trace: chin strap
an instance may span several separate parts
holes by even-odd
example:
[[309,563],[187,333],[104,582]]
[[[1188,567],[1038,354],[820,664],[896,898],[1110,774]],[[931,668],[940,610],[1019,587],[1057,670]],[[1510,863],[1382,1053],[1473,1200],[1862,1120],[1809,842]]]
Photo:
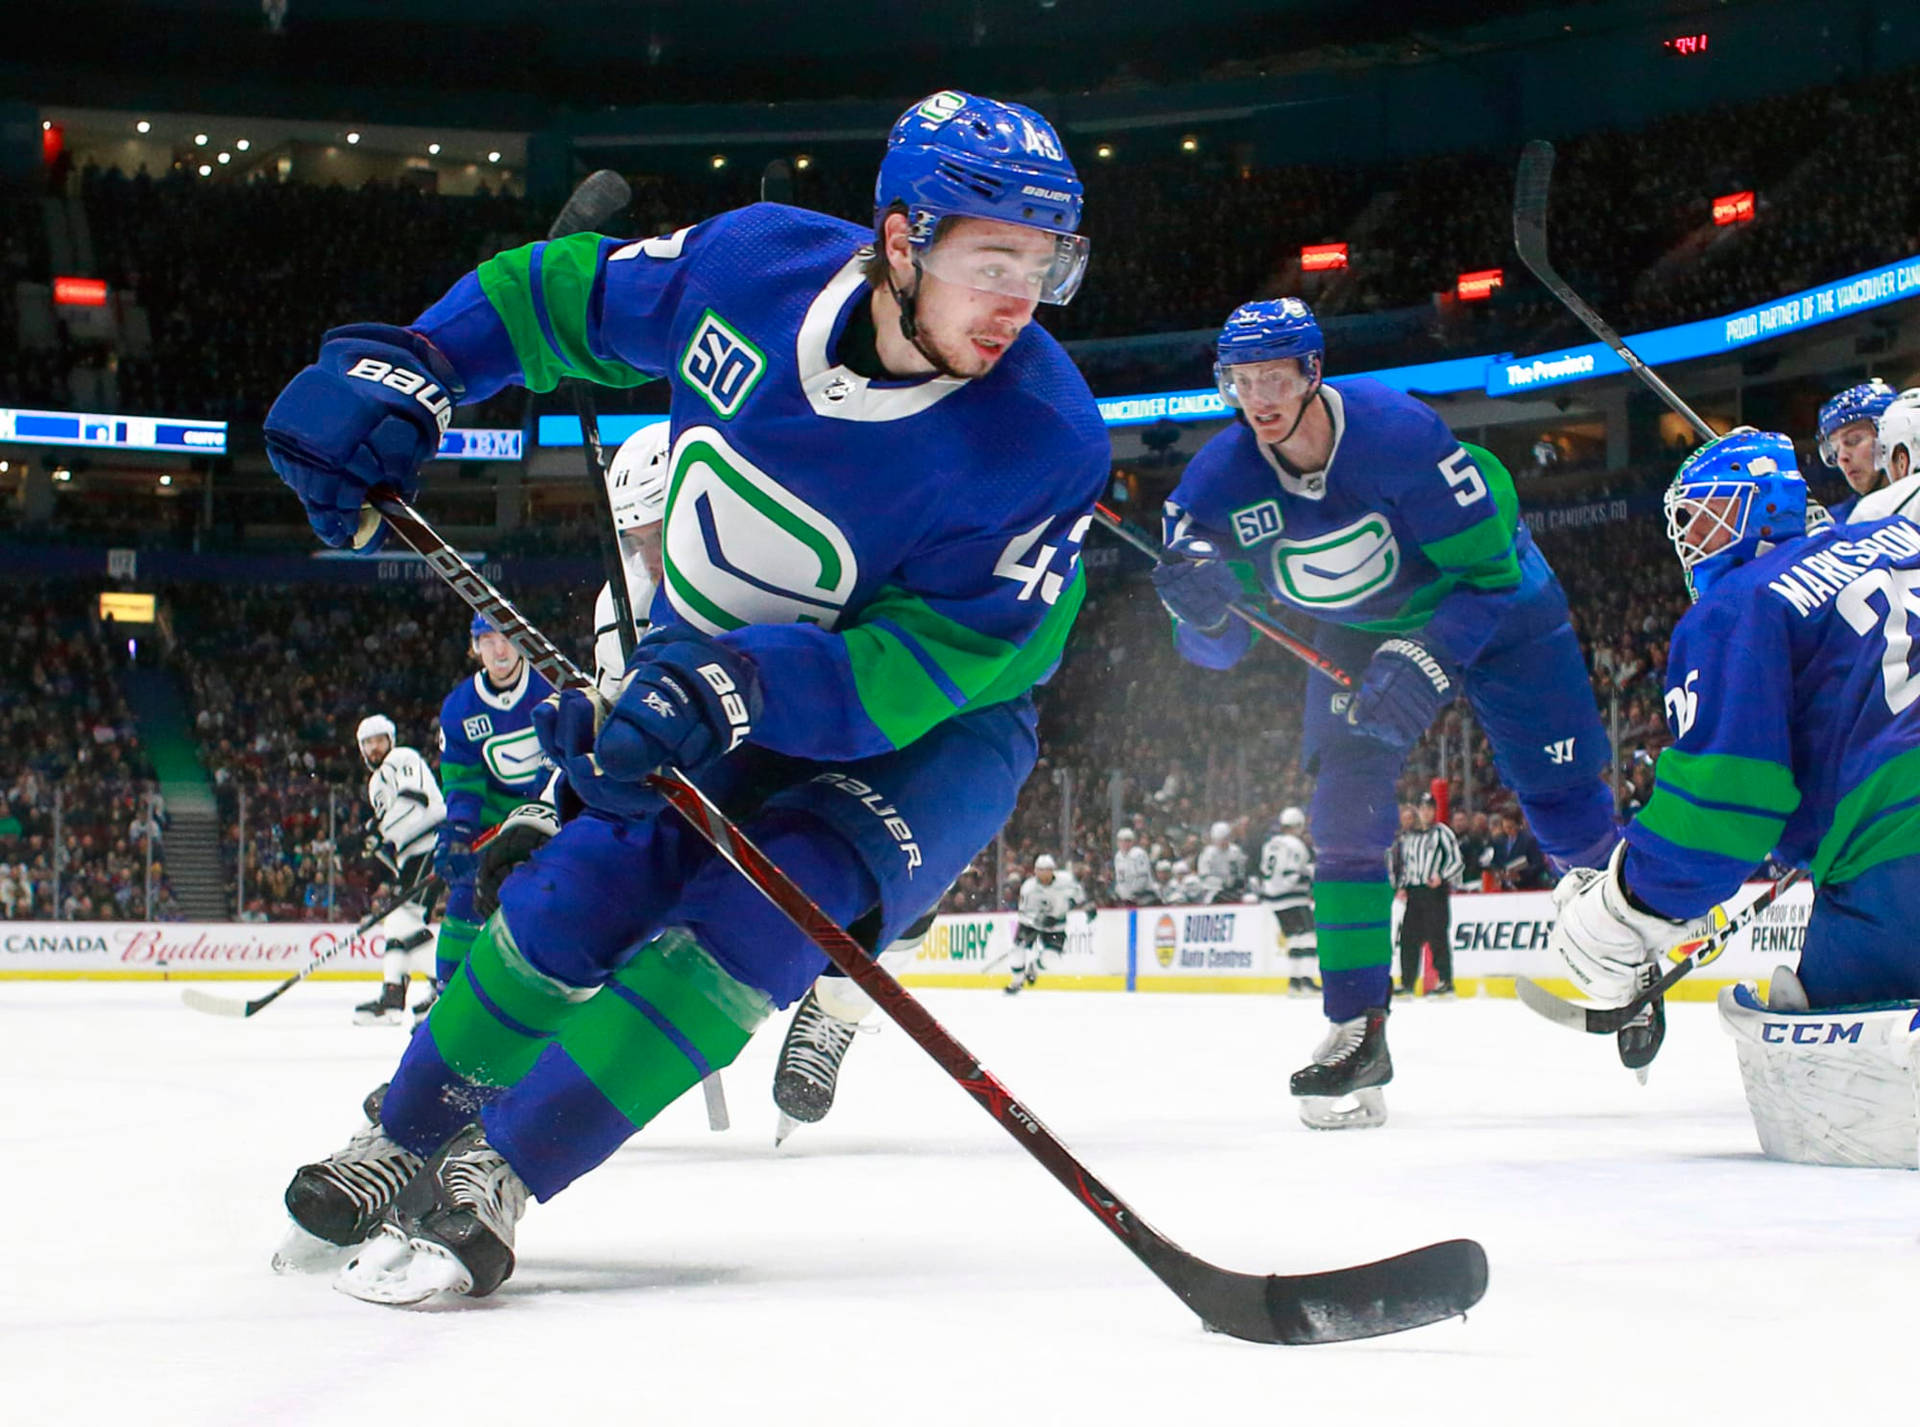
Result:
[[963,374],[956,371],[935,351],[922,340],[916,314],[918,291],[925,277],[919,259],[917,255],[912,258],[915,274],[915,284],[912,293],[903,292],[895,282],[890,264],[887,269],[888,289],[898,309],[898,324],[901,336],[933,367],[935,374],[951,378],[964,379]]

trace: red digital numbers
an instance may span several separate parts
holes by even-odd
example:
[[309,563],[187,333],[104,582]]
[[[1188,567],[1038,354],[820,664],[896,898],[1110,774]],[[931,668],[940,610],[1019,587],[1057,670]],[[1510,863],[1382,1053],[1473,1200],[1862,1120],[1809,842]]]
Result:
[[1663,41],[1663,47],[1676,55],[1687,56],[1701,55],[1707,52],[1709,45],[1709,35],[1705,32],[1672,37]]

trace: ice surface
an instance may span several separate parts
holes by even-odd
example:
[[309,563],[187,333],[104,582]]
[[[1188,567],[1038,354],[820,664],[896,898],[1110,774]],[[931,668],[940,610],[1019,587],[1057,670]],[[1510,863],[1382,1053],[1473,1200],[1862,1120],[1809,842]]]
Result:
[[1357,1262],[1456,1234],[1480,1238],[1491,1257],[1491,1290],[1471,1318],[1367,1343],[1305,1349],[1252,1346],[1205,1333],[1187,1311],[894,1026],[854,1043],[833,1115],[774,1149],[770,1078],[779,1022],[726,1075],[735,1129],[711,1134],[697,1093],[521,1227],[519,1271],[493,1299],[422,1311],[375,1308],[267,1268],[285,1219],[278,1199],[292,1168],[344,1141],[365,1091],[387,1075],[407,1033],[348,1023],[362,985],[307,984],[253,1020],[215,1020],[180,1006],[178,986],[0,983],[0,1420],[23,1423],[683,1424],[1372,1423],[1666,1423],[1828,1421],[1860,1407],[1901,1410],[1914,1338],[1920,1175],[1775,1165],[1759,1157],[1728,1044],[1705,1003],[1673,1005],[1668,1044],[1644,1089],[1616,1062],[1611,1040],[1568,1034],[1503,998],[1409,1005],[1392,1017],[1391,1123],[1380,1131],[1316,1134],[1299,1126],[1283,1086],[1322,1033],[1315,1004],[1254,996],[927,992],[933,1010],[1134,1208],[1186,1248],[1236,1270],[1296,1272]]

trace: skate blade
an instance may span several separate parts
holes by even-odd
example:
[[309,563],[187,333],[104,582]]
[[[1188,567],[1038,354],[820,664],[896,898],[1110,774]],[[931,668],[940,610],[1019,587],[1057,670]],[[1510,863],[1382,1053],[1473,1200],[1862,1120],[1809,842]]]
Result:
[[1297,1099],[1298,1112],[1303,1123],[1310,1128],[1321,1130],[1340,1130],[1378,1127],[1386,1122],[1387,1112],[1382,1089],[1370,1086],[1345,1097],[1302,1096]]
[[777,1149],[801,1122],[783,1111],[779,1115],[774,1142]]
[[356,1011],[353,1015],[353,1024],[361,1026],[402,1025],[407,1014],[400,1010],[373,1013]]
[[335,1277],[334,1289],[362,1301],[391,1306],[411,1306],[443,1293],[463,1294],[473,1287],[473,1278],[456,1257],[442,1245],[404,1236],[390,1226],[384,1226]]
[[308,1275],[338,1271],[353,1255],[359,1246],[341,1246],[311,1234],[296,1223],[289,1223],[286,1233],[271,1258],[271,1269],[278,1274]]

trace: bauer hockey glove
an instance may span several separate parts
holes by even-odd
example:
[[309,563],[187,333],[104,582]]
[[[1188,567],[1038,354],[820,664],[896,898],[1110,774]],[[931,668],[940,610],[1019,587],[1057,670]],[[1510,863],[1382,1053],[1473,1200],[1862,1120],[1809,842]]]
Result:
[[1394,749],[1409,750],[1431,725],[1436,715],[1460,693],[1459,671],[1447,657],[1413,639],[1393,638],[1378,646],[1348,706],[1347,720],[1356,730]]
[[1572,981],[1587,997],[1604,1006],[1627,1004],[1639,990],[1639,970],[1669,947],[1689,938],[1705,925],[1670,920],[1635,905],[1623,884],[1623,863],[1628,844],[1620,842],[1603,869],[1576,868],[1564,875],[1553,892],[1557,918],[1548,945],[1565,965]]
[[472,844],[479,834],[479,829],[469,826],[449,823],[443,825],[440,838],[436,843],[433,854],[434,871],[448,887],[470,886],[477,872],[478,857],[472,849]]
[[[411,500],[419,488],[418,470],[436,451],[463,387],[447,361],[426,339],[406,329],[378,324],[359,324],[332,329],[323,340],[317,362],[301,371],[279,395],[266,417],[264,435],[271,465],[283,481],[299,496],[314,530],[329,547],[355,544],[368,491],[379,484],[391,484]],[[384,533],[377,527],[361,548],[376,547]]]
[[506,877],[556,834],[561,825],[557,810],[545,803],[529,803],[516,806],[500,824],[479,855],[474,894],[475,909],[484,920],[499,907],[499,890]]
[[1229,608],[1243,592],[1237,576],[1223,559],[1197,560],[1178,560],[1154,566],[1152,579],[1161,602],[1175,618],[1204,634],[1214,635],[1224,630],[1230,618]]
[[636,782],[664,764],[692,774],[749,738],[763,705],[755,664],[736,650],[685,625],[653,629],[640,641],[627,665],[627,685],[609,713],[596,745],[601,768],[610,777]]

